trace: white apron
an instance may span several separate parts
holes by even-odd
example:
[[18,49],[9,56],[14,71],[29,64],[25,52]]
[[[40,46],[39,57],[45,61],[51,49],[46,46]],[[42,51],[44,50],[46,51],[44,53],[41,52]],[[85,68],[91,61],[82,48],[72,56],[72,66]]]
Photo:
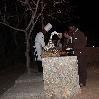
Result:
[[41,55],[42,53],[42,49],[45,45],[44,38],[44,36],[42,32],[38,32],[40,33],[37,33],[35,40],[35,53],[36,57],[35,60],[40,61],[42,61]]

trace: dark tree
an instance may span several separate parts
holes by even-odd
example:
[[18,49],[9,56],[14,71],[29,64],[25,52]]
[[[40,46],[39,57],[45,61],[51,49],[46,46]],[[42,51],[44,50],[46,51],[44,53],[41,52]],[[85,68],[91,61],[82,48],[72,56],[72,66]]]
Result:
[[1,0],[0,3],[0,24],[7,26],[12,29],[15,30],[14,35],[14,39],[17,46],[16,33],[20,31],[25,34],[25,38],[26,50],[25,54],[26,58],[26,64],[28,73],[30,73],[30,58],[29,54],[30,50],[30,43],[31,35],[33,34],[35,26],[39,21],[42,25],[42,27],[43,29],[43,25],[47,23],[48,22],[53,19],[61,23],[65,23],[72,20],[76,17],[74,13],[76,6],[73,6],[70,0],[38,0],[10,0],[10,2],[7,0]]

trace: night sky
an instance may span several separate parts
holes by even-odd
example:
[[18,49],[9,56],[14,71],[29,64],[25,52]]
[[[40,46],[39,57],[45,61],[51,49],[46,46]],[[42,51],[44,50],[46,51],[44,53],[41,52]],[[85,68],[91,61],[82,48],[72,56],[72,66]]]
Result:
[[86,0],[77,0],[79,1],[75,0],[76,4],[77,2],[79,6],[78,14],[79,12],[80,20],[79,21],[80,23],[87,32],[87,35],[89,39],[88,46],[90,46],[94,45],[95,47],[99,47],[99,38],[98,40],[99,36],[99,26],[98,28],[99,20],[98,10],[99,8],[98,1],[94,0],[96,1]]
[[[87,46],[89,47],[96,46],[94,47],[99,47],[99,38],[98,40],[99,36],[99,26],[98,28],[99,20],[98,10],[99,8],[98,1],[84,0],[70,0],[73,5],[77,5],[76,13],[78,16],[78,20],[75,20],[75,21],[78,25],[80,30],[82,30],[87,36],[88,41],[87,42]],[[63,27],[65,26],[60,24],[57,28],[57,30],[60,29],[65,28]],[[55,23],[54,21],[53,23]]]
[[[73,4],[78,6],[76,13],[79,17],[79,20],[78,21],[76,20],[79,24],[81,28],[85,33],[86,31],[85,35],[86,34],[88,38],[88,46],[91,47],[94,45],[95,47],[99,47],[99,42],[98,44],[99,40],[98,38],[99,36],[99,31],[98,27],[99,29],[98,24],[99,19],[98,10],[99,8],[98,1],[84,0],[70,0]],[[61,27],[64,27],[61,25],[60,23]],[[11,8],[13,8],[12,6]],[[12,10],[11,12],[13,12]],[[55,23],[54,21],[53,23]]]

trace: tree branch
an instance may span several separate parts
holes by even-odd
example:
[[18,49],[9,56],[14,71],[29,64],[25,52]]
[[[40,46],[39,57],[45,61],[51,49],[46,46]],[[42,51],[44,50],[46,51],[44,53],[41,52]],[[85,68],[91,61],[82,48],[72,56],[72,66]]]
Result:
[[26,1],[16,0],[25,5],[26,3]]
[[40,0],[38,0],[36,4],[36,6],[35,11],[33,16],[33,12],[32,15],[32,16],[30,21],[28,25],[25,30],[27,31],[29,28],[32,22],[33,24],[34,20],[34,19],[36,15],[39,3]]
[[42,9],[40,14],[39,12],[39,14],[36,19],[36,20],[33,25],[29,33],[29,39],[31,34],[31,33],[35,25],[38,20],[39,17],[41,16],[44,9],[46,5],[45,3]]
[[27,32],[25,30],[19,29],[12,26],[8,24],[1,22],[0,23],[1,24],[2,24],[8,27],[17,31],[23,32]]
[[33,4],[37,5],[36,4],[34,0],[32,0]]

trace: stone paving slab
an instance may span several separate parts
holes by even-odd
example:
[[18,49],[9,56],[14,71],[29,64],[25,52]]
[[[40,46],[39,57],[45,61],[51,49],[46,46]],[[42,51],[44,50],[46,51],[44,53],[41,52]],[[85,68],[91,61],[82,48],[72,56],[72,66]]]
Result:
[[44,96],[41,94],[35,94],[35,95],[32,93],[16,93],[12,95],[11,94],[7,95],[1,97],[0,99],[44,99]]
[[15,82],[16,83],[20,83],[33,82],[39,82],[43,81],[43,74],[39,73],[34,73],[30,74],[24,73],[23,75],[18,78]]
[[39,93],[43,91],[43,82],[37,82],[35,83],[22,83],[16,84],[6,92],[9,93],[13,93],[11,94],[16,93],[22,93],[20,92],[27,93]]
[[4,93],[2,97],[0,97],[0,99],[41,99],[42,98],[43,99],[44,95],[43,97],[44,94],[43,93],[44,84],[43,86],[43,78],[41,74],[37,73],[38,74],[34,74],[28,75],[29,74],[24,74],[21,76],[15,81],[15,85],[9,89],[8,90],[8,91]]

